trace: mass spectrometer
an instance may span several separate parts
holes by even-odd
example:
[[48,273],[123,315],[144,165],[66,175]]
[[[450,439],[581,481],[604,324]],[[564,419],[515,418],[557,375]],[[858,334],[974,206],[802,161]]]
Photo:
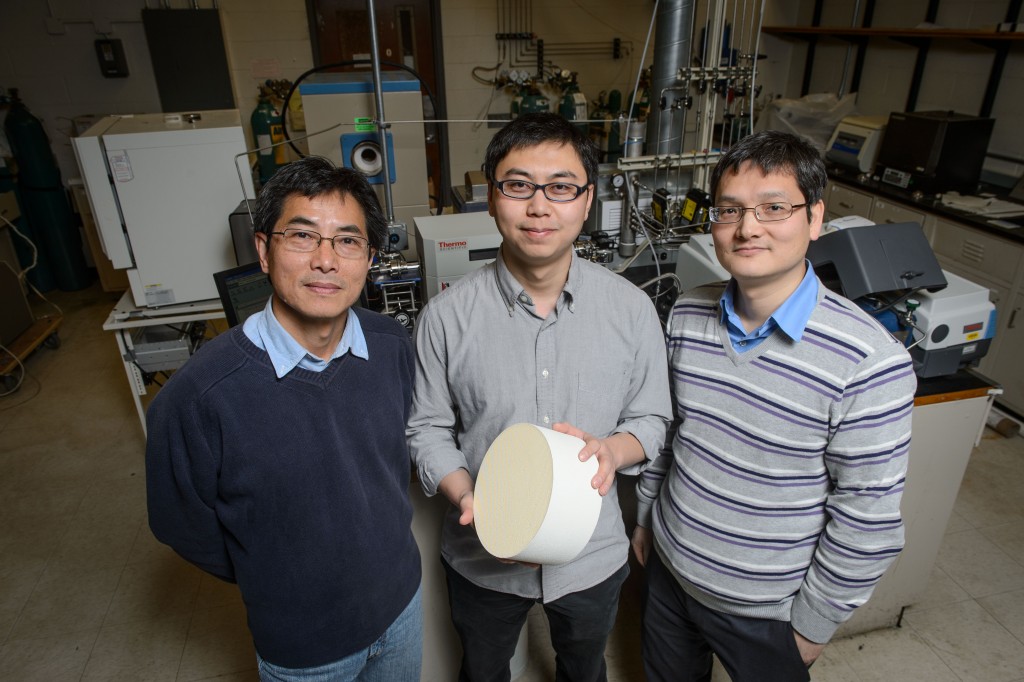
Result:
[[247,152],[238,110],[218,110],[178,114],[151,114],[104,117],[72,142],[103,248],[115,268],[126,269],[134,302],[138,307],[153,307],[218,298],[213,273],[236,266],[227,217],[243,198],[254,198],[251,176],[236,169],[236,157]]
[[919,378],[950,375],[962,367],[975,365],[988,351],[996,325],[995,309],[986,288],[942,270],[919,225],[915,222],[851,227],[824,234],[810,245],[808,256],[822,282],[857,303],[895,334],[903,334]]
[[[403,72],[388,71],[380,73],[383,101],[391,124],[386,131],[388,169],[385,173],[377,128],[373,81],[370,73],[317,73],[304,80],[299,86],[307,131],[324,131],[309,138],[309,153],[329,158],[337,165],[355,169],[364,174],[377,191],[383,206],[382,183],[390,182],[395,219],[412,230],[414,218],[430,215],[428,191],[423,104],[419,81]],[[414,234],[410,233],[407,239],[401,234],[395,246],[413,259]]]

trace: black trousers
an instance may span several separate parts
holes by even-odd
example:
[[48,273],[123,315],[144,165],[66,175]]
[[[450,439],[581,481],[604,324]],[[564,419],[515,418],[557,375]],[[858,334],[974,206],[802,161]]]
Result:
[[733,616],[706,607],[687,594],[664,565],[656,550],[651,552],[647,564],[647,581],[645,607],[642,624],[642,650],[645,672],[649,682],[707,682],[711,680],[713,654],[717,656],[733,682],[806,682],[811,678],[801,656],[789,622]]
[[[530,609],[537,600],[482,588],[464,578],[442,560],[446,571],[450,605],[453,623],[462,643],[463,653],[459,682],[508,682],[510,678],[510,664],[521,631]],[[607,677],[604,653],[607,640],[615,621],[621,587],[629,572],[628,564],[624,563],[612,576],[595,586],[544,604],[544,610],[549,622],[552,644],[556,654],[556,681],[561,682],[604,682]]]

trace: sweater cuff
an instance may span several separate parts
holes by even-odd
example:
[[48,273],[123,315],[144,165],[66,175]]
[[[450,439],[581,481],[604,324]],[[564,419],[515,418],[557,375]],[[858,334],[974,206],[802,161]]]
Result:
[[648,529],[652,529],[652,517],[653,503],[650,501],[642,498],[638,498],[637,505],[637,525]]
[[793,602],[790,615],[791,626],[801,635],[807,639],[818,644],[827,644],[842,622],[835,622],[817,613],[805,598],[803,592],[799,592]]

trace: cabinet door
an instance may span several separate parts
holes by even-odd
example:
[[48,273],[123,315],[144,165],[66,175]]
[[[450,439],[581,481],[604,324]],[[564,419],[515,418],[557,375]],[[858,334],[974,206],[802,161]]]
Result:
[[970,274],[962,275],[976,282],[976,275],[998,281],[1009,288],[1021,263],[1023,247],[1017,244],[940,218],[935,221],[935,237],[933,243],[933,248],[936,254],[967,269]]
[[984,361],[979,369],[1003,386],[1004,393],[996,399],[1019,413],[1024,413],[1024,362],[1021,362],[1021,350],[1024,346],[1024,294],[1017,294],[1013,299],[1012,303],[1005,312],[1007,316],[1004,322],[1000,322],[997,338],[1003,351],[994,358],[991,366],[986,368]]
[[858,215],[868,219],[871,212],[873,197],[869,194],[858,191],[836,183],[830,182],[826,189],[826,211],[838,217],[843,217],[851,215]]
[[873,202],[871,218],[875,223],[882,224],[907,223],[908,222],[916,223],[923,226],[925,219],[925,214],[919,211],[913,210],[902,205],[886,200],[876,198]]

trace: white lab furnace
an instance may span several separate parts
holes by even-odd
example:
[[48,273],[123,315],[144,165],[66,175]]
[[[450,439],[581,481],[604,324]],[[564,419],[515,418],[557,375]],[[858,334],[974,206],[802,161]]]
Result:
[[219,110],[180,114],[153,114],[105,117],[72,141],[104,251],[116,269],[126,269],[135,304],[140,307],[155,307],[218,298],[212,274],[236,266],[227,218],[243,198],[255,198],[247,157],[240,158],[242,184],[236,167],[236,156],[247,151],[238,110]]
[[[337,165],[356,169],[363,173],[377,191],[383,208],[384,204],[382,185],[385,179],[377,128],[374,122],[377,117],[372,77],[371,73],[316,73],[299,84],[306,130],[313,135],[308,139],[309,153],[329,158]],[[415,259],[414,218],[430,215],[423,104],[419,81],[403,72],[386,71],[381,74],[382,99],[387,120],[395,122],[386,133],[389,167],[386,180],[391,184],[394,218],[407,226],[409,247],[405,252],[406,257]]]

